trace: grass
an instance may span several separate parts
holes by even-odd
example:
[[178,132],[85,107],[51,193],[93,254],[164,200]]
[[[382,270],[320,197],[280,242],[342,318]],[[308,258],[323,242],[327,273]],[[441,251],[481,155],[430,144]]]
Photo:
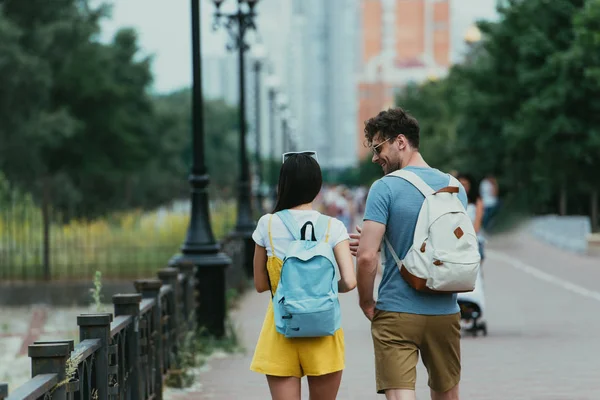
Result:
[[102,292],[101,294],[102,286],[102,274],[100,271],[96,271],[94,278],[93,285],[94,283],[94,288],[90,289],[92,300],[97,312],[104,312],[104,307],[102,304]]
[[[189,218],[188,212],[162,209],[151,212],[136,210],[112,214],[105,218],[90,221],[74,219],[65,224],[59,222],[63,217],[55,213],[50,228],[50,266],[52,279],[73,280],[88,280],[95,271],[100,271],[105,279],[133,279],[154,274],[156,270],[163,268],[174,255],[178,253],[187,233]],[[41,212],[31,199],[22,198],[17,202],[0,208],[0,280],[34,280],[43,278],[43,229]],[[235,205],[232,200],[211,207],[211,223],[217,241],[222,238],[234,227]]]
[[[177,354],[173,354],[175,362],[175,367],[169,370],[165,381],[166,385],[173,388],[186,388],[191,386],[195,381],[198,375],[196,369],[204,365],[211,355],[220,350],[229,353],[234,353],[243,351],[237,329],[234,325],[232,320],[228,317],[225,322],[225,335],[221,338],[217,338],[207,335],[205,331],[196,329],[195,322],[195,316],[192,314],[189,319],[193,328],[187,332],[180,345]],[[240,296],[237,290],[233,289],[227,292],[227,310],[235,307]]]

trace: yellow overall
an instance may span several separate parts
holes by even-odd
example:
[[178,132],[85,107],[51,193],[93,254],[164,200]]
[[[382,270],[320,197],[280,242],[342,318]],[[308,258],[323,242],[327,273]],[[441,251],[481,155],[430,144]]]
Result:
[[[290,376],[301,377],[306,375],[315,376],[323,375],[343,370],[345,361],[344,336],[342,329],[337,330],[333,336],[310,338],[287,338],[276,331],[274,319],[272,300],[270,300],[250,368],[253,371],[269,375],[286,377]],[[268,257],[267,264],[268,274],[273,292],[276,291],[280,276],[283,260],[276,257],[271,231],[271,216],[268,226],[268,232],[272,255]],[[328,243],[329,235],[329,226],[324,240]]]

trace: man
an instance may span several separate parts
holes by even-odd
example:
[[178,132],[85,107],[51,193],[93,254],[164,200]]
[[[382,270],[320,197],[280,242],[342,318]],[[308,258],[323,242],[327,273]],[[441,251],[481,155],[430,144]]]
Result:
[[[385,234],[398,256],[402,260],[411,246],[418,214],[425,198],[419,190],[403,179],[391,176],[384,176],[372,185],[368,194],[362,230],[357,228],[359,234],[353,234],[353,248],[357,253],[357,276],[360,305],[365,315],[372,323],[372,335],[375,353],[376,383],[378,393],[385,393],[387,400],[415,399],[416,368],[419,352],[428,371],[432,400],[459,400],[460,362],[460,314],[455,294],[434,294],[415,291],[402,277],[389,251],[385,248],[385,264],[376,304],[373,295],[374,284],[379,258],[379,250]],[[419,126],[417,120],[400,108],[394,108],[380,113],[366,122],[365,131],[366,140],[373,153],[372,162],[379,164],[385,174],[404,168],[415,173],[434,189],[438,190],[449,185],[449,176],[429,166],[419,152]],[[465,208],[467,203],[465,189],[460,186],[459,197]]]

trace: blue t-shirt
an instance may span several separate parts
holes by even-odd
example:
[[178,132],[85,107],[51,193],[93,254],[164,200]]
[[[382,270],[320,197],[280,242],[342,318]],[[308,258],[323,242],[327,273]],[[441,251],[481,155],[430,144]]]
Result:
[[[391,176],[385,176],[372,184],[367,198],[364,219],[380,223],[386,226],[386,235],[399,258],[403,260],[412,245],[415,228],[419,212],[424,201],[424,197],[418,189],[402,178]],[[379,289],[376,308],[380,310],[426,315],[445,315],[459,312],[456,294],[436,294],[421,292],[414,289],[402,278],[393,258],[386,246],[383,246],[385,261],[383,274]],[[408,166],[404,169],[415,173],[436,191],[449,185],[449,176],[434,168]],[[461,184],[458,197],[466,208],[467,202],[467,197],[464,189]]]

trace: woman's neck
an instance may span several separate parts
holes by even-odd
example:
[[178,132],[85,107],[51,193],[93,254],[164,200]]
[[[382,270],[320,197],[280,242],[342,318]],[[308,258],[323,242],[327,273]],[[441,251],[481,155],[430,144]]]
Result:
[[312,203],[313,202],[304,204],[291,208],[291,210],[313,210]]

